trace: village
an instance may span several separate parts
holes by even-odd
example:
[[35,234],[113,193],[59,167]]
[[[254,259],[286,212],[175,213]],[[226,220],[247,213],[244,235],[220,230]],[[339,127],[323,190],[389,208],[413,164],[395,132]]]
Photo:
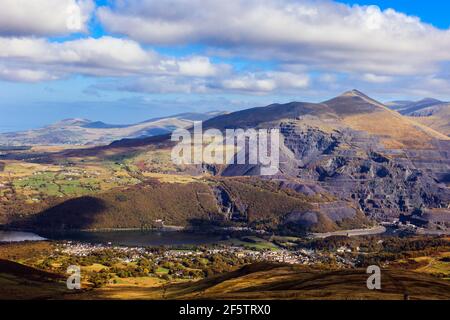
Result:
[[205,270],[214,267],[216,263],[226,264],[230,267],[236,267],[255,262],[268,262],[307,266],[332,263],[338,267],[346,268],[355,266],[355,260],[350,247],[341,246],[332,251],[313,250],[309,249],[289,250],[282,248],[276,250],[262,249],[252,249],[241,246],[218,244],[189,248],[135,247],[117,246],[110,243],[106,244],[94,244],[66,241],[59,244],[54,252],[76,258],[103,257],[97,261],[89,259],[92,264],[110,264],[105,262],[108,256],[125,266],[142,264],[144,260],[155,266],[154,270],[163,270],[162,272],[181,278],[192,278],[192,274],[182,272],[183,267]]

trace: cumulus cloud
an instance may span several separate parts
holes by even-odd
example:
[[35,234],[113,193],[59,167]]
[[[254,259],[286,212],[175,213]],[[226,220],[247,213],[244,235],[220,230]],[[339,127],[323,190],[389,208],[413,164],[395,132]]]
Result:
[[390,82],[394,79],[393,78],[388,76],[378,75],[370,73],[367,73],[362,76],[362,79],[368,82],[375,83],[385,83]]
[[[450,63],[450,30],[438,29],[411,16],[389,9],[383,11],[375,6],[348,5],[329,0],[170,0],[110,0],[107,5],[96,7],[94,0],[0,0],[0,79],[21,82],[35,82],[53,80],[78,75],[113,78],[112,85],[95,88],[99,90],[120,90],[153,93],[227,93],[250,94],[256,97],[273,94],[308,94],[323,95],[356,87],[366,90],[389,93],[395,90],[410,94],[448,91]],[[105,36],[94,38],[89,36],[89,24],[98,20],[107,32]],[[186,55],[169,56],[158,53],[158,44],[168,48],[182,48]],[[56,40],[50,37],[74,34],[76,35]],[[227,64],[216,61],[232,61]]]
[[409,16],[391,9],[382,11],[376,6],[351,6],[330,1],[259,0],[230,0],[226,1],[204,0],[175,0],[171,1],[145,0],[131,0],[127,1],[116,1],[114,7],[100,7],[96,14],[109,31],[119,33],[149,44],[181,44],[200,43],[216,49],[216,53],[227,55],[244,55],[256,59],[275,59],[289,63],[307,63],[310,67],[343,72],[360,72],[370,74],[382,73],[387,76],[396,75],[426,74],[437,70],[441,62],[450,60],[450,31],[440,30],[422,22],[416,17]]
[[180,75],[175,77],[168,75],[157,75],[133,78],[125,83],[118,81],[105,82],[100,85],[96,85],[91,89],[100,90],[116,90],[134,92],[157,93],[211,94],[215,94],[225,92],[248,93],[248,94],[261,95],[273,93],[289,93],[308,88],[310,81],[309,77],[304,74],[296,74],[285,72],[259,72],[242,74],[236,73],[231,73],[213,77],[191,77]]
[[25,69],[19,68],[13,69],[5,67],[0,67],[0,79],[9,81],[22,82],[37,82],[57,79],[54,75],[48,73],[48,72],[40,70]]
[[209,92],[204,79],[196,79],[180,77],[160,76],[149,77],[139,78],[125,83],[111,84],[99,87],[100,89],[128,91],[131,92],[156,93],[162,93],[166,94],[171,93],[182,93],[186,94],[201,93]]
[[28,35],[41,36],[47,36],[64,35],[79,32],[88,32],[87,24],[95,8],[94,0],[2,0],[0,3],[0,35],[13,36],[24,36]]
[[[178,61],[177,63],[179,68],[180,75],[191,76],[195,76],[206,77],[215,76],[217,73],[218,67],[213,65],[207,57],[194,56],[190,58]],[[228,67],[222,65],[221,67],[223,71],[227,72]]]
[[225,79],[219,83],[216,87],[228,90],[244,92],[263,93],[268,93],[276,90],[281,91],[287,91],[307,88],[310,81],[308,76],[304,74],[297,74],[286,72],[265,72],[261,73],[250,73],[243,75],[239,75]]
[[62,42],[51,42],[42,38],[18,38],[0,37],[0,59],[11,70],[34,69],[43,73],[52,74],[46,79],[57,78],[67,75],[80,74],[94,76],[114,76],[157,75],[164,75],[201,77],[212,76],[229,68],[223,65],[214,65],[207,57],[195,56],[177,59],[159,55],[155,51],[143,49],[140,44],[132,40],[111,37],[107,36],[98,39],[86,38]]

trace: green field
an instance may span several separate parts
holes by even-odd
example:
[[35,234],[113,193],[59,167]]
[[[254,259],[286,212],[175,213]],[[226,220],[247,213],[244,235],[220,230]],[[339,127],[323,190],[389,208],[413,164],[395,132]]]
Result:
[[240,239],[234,238],[232,238],[228,240],[222,241],[221,243],[226,245],[243,247],[254,250],[269,250],[273,251],[278,250],[280,248],[273,243],[265,240],[264,239],[252,236],[248,236]]

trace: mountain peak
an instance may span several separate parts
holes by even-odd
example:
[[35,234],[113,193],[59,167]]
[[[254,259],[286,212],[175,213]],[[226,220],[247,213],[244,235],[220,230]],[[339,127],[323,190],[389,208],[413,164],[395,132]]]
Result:
[[355,90],[348,91],[330,100],[323,102],[323,103],[331,108],[337,115],[342,116],[346,116],[358,114],[371,113],[378,110],[378,111],[387,109],[383,104],[371,98],[358,90],[354,89]]
[[77,125],[79,126],[87,124],[92,122],[92,121],[87,119],[81,118],[67,118],[69,119],[64,119],[58,122],[57,124],[60,125]]
[[443,103],[443,101],[433,98],[427,97],[428,98],[424,98],[417,102],[418,103]]
[[350,97],[348,96],[355,97],[367,98],[369,97],[360,91],[356,89],[352,89],[354,90],[347,91],[340,95],[342,97]]

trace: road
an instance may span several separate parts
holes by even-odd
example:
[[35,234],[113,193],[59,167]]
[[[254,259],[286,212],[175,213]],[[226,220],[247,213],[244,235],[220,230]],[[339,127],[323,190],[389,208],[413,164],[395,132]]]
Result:
[[346,236],[350,237],[355,236],[361,236],[370,235],[381,234],[386,232],[386,228],[383,226],[378,226],[373,228],[367,229],[363,229],[343,230],[334,232],[322,233],[314,233],[311,235],[315,238],[327,238],[333,236]]

